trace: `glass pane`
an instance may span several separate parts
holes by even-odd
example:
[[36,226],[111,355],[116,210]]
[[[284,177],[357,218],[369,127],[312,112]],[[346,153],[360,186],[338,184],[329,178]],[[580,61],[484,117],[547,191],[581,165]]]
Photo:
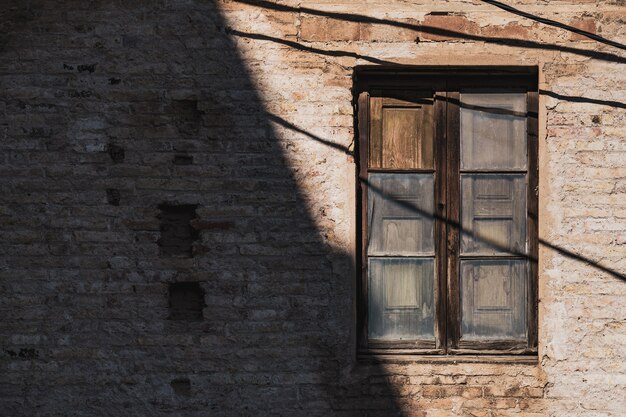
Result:
[[466,255],[478,254],[483,255],[512,253],[526,253],[526,194],[525,175],[515,174],[463,174],[461,178],[461,190],[462,194],[461,209],[461,254]]
[[434,174],[369,174],[370,187],[368,189],[368,222],[369,240],[368,255],[434,255],[433,223],[434,201]]
[[369,320],[369,338],[374,339],[397,340],[434,339],[434,259],[396,258],[369,258]]
[[461,284],[462,322],[461,336],[462,340],[485,339],[499,340],[514,339],[526,340],[527,273],[527,262],[522,260],[461,260]]
[[518,169],[526,169],[527,152],[526,143],[526,94],[461,94],[461,114],[460,121],[461,143],[461,169],[486,169],[495,170]]

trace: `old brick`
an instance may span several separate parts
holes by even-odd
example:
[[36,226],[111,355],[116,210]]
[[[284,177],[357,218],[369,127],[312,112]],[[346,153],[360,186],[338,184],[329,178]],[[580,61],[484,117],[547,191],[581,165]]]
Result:
[[452,40],[461,41],[465,39],[464,35],[475,35],[479,33],[479,28],[477,23],[470,21],[466,16],[449,14],[450,15],[428,14],[425,18],[422,24],[423,25],[421,37],[422,39],[434,41],[441,41]]
[[528,27],[521,25],[517,23],[509,23],[503,26],[499,25],[491,25],[481,28],[480,31],[481,36],[491,37],[496,38],[505,38],[510,39],[523,40],[530,39],[531,35],[530,35]]
[[423,397],[427,398],[430,397],[437,398],[458,397],[458,396],[469,399],[478,398],[483,395],[483,389],[479,387],[455,386],[447,385],[440,386],[424,386],[421,393]]
[[[579,17],[581,18],[576,18],[570,21],[569,25],[575,28],[594,34],[596,34],[596,20],[592,17]],[[569,38],[574,41],[585,40],[590,41],[591,39],[586,36],[572,32]]]
[[360,29],[360,24],[355,22],[347,22],[336,19],[321,17],[313,17],[306,16],[302,18],[300,28],[300,38],[304,41],[312,42],[329,41],[354,41],[359,39]]
[[234,223],[231,221],[213,221],[198,219],[194,219],[189,222],[193,228],[197,230],[226,230],[234,228]]
[[419,41],[419,22],[415,19],[402,19],[395,21],[408,26],[412,26],[415,28],[405,27],[399,27],[390,25],[369,23],[361,23],[360,26],[359,38],[361,41],[382,42],[412,42]]

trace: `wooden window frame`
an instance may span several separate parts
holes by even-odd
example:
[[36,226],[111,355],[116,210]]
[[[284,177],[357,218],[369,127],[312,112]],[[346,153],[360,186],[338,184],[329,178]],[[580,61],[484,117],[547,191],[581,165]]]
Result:
[[[439,355],[492,355],[496,358],[508,355],[537,357],[537,294],[538,224],[537,220],[538,198],[538,67],[408,67],[404,68],[361,67],[355,73],[356,136],[357,172],[357,232],[357,292],[358,355],[430,355],[435,358]],[[527,226],[528,253],[523,256],[510,256],[517,259],[527,259],[529,264],[527,289],[526,324],[527,341],[523,343],[508,340],[474,341],[460,341],[461,317],[459,266],[460,256],[459,226],[460,222],[460,92],[472,89],[495,90],[508,93],[521,92],[526,93],[527,169]],[[370,134],[370,97],[381,96],[392,90],[432,91],[434,99],[435,144],[434,169],[416,169],[409,172],[435,172],[435,223],[434,227],[435,249],[435,342],[368,341],[368,277],[367,230],[368,172],[368,150]],[[392,170],[375,170],[375,172],[395,172]]]

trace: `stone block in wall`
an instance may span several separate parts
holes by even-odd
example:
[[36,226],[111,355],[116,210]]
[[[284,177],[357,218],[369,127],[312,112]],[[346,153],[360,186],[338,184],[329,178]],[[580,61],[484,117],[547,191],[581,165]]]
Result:
[[351,22],[323,17],[316,17],[306,16],[302,18],[300,29],[300,38],[304,41],[314,42],[337,41],[355,41],[359,39],[360,35],[360,24],[357,22]]
[[[575,28],[579,29],[595,34],[596,32],[596,23],[594,17],[579,17],[581,18],[576,18],[570,21],[569,25]],[[586,36],[572,32],[570,38],[570,39],[574,41],[585,40],[592,40]]]
[[383,42],[413,42],[419,40],[418,20],[414,19],[405,19],[399,20],[395,19],[393,20],[407,27],[400,27],[393,25],[370,23],[360,23],[360,41]]
[[477,24],[471,21],[464,16],[448,14],[444,15],[436,14],[428,14],[423,21],[423,31],[421,36],[423,39],[435,41],[458,40],[463,40],[465,35],[475,35],[479,33],[479,28]]

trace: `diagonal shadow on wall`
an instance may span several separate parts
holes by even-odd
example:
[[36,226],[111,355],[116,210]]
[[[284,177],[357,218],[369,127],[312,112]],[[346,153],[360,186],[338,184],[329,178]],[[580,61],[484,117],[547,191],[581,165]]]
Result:
[[[74,2],[38,0],[26,3],[5,2],[6,13],[35,15],[6,32],[5,58],[16,65],[2,68],[7,120],[18,120],[4,149],[14,155],[7,164],[30,179],[32,185],[15,186],[2,198],[11,216],[22,216],[25,223],[13,223],[9,230],[27,232],[29,220],[41,232],[34,243],[45,249],[36,256],[25,252],[6,259],[6,270],[27,276],[22,282],[2,283],[13,303],[2,331],[2,387],[0,407],[6,415],[75,416],[121,415],[312,416],[401,416],[395,390],[386,382],[384,370],[376,363],[355,363],[354,324],[354,279],[351,254],[334,251],[314,224],[306,198],[301,191],[246,64],[227,32],[216,2],[98,1],[80,5]],[[159,204],[197,205],[199,236],[191,258],[159,256]],[[205,292],[204,321],[168,321],[168,283],[198,280]],[[36,354],[18,357],[9,353],[32,348]],[[45,135],[35,128],[44,124],[50,128]],[[29,303],[23,294],[31,294],[39,302]],[[32,112],[22,123],[16,115]],[[18,244],[8,237],[3,247]],[[19,142],[32,144],[31,148],[14,145]],[[25,193],[36,196],[23,203]],[[33,76],[15,76],[16,70]],[[22,140],[21,132],[33,132]]]
[[[322,10],[306,7],[295,7],[264,0],[232,0],[235,2],[277,11],[299,13],[307,15],[316,16],[347,22],[375,24],[413,31],[417,34],[423,33],[462,40],[474,41],[520,48],[545,50],[546,51],[558,51],[607,62],[626,63],[626,58],[616,53],[586,49],[564,45],[554,44],[527,39],[521,39],[506,37],[489,36],[447,29],[440,27],[382,18],[378,18],[360,14],[335,12]],[[585,36],[598,42],[623,50],[626,46],[622,44],[553,20],[541,18],[509,7],[504,9],[510,12],[527,18],[574,33]],[[481,1],[500,7],[501,3],[490,0]]]
[[[245,32],[228,28],[227,32],[233,36],[255,40],[268,41],[287,46],[299,50],[324,56],[337,57],[347,57],[364,60],[373,64],[384,65],[388,67],[400,65],[395,62],[353,52],[334,49],[325,49],[314,47],[293,41],[270,36],[265,34]],[[595,104],[600,105],[617,108],[626,108],[626,103],[613,100],[605,100],[582,96],[576,96],[560,94],[549,90],[541,89],[538,92],[543,95],[552,97],[564,101]]]
[[550,26],[562,29],[588,38],[596,41],[619,49],[626,50],[626,46],[620,43],[603,37],[591,32],[551,19],[540,17],[516,8],[496,0],[480,0],[483,2],[489,4],[513,14]]
[[[553,243],[545,239],[539,238],[538,242],[540,246],[551,250],[563,256],[583,263],[597,270],[622,280],[626,282],[626,275],[612,268],[603,265],[597,260]],[[499,250],[509,252],[510,248],[506,247],[485,235],[463,229],[460,224],[426,211],[409,202],[397,200],[396,204],[421,216],[442,221],[449,227],[460,230],[458,232],[471,234],[473,238]],[[267,118],[288,129],[303,134],[312,140],[330,147],[345,154],[352,154],[348,148],[306,131],[275,115],[269,113]],[[502,109],[471,105],[455,100],[443,99],[452,102],[462,107],[497,114],[508,114],[525,117],[526,114]],[[365,178],[360,177],[359,181],[365,184],[371,192],[385,198],[392,198],[381,189],[372,184]],[[538,259],[523,252],[510,252],[513,255],[521,257],[537,263]],[[594,100],[593,103],[617,107],[621,107],[619,103]],[[589,102],[590,99],[568,96],[567,98],[574,102]],[[541,93],[553,96],[550,91],[540,90]],[[554,94],[559,98],[563,96]]]

